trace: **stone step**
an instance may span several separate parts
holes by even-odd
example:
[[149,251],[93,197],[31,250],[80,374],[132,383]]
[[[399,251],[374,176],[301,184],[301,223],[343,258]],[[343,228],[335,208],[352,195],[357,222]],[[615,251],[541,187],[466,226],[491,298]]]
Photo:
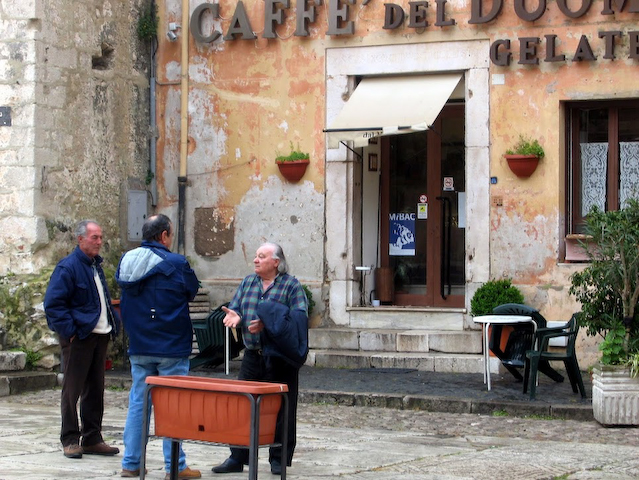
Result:
[[26,365],[26,353],[21,351],[0,351],[0,372],[13,371],[20,371],[24,369]]
[[[451,354],[431,352],[425,353],[395,352],[361,351],[347,350],[310,350],[306,364],[313,367],[358,369],[367,368],[398,368],[451,373],[472,373],[483,374],[483,356],[479,354]],[[495,357],[490,357],[490,363],[491,373],[504,372],[499,360]]]
[[309,345],[311,349],[368,351],[381,352],[398,352],[421,353],[431,352],[469,354],[482,354],[482,338],[481,331],[469,330],[465,331],[431,330],[375,329],[333,328],[316,328],[309,330]]
[[466,314],[464,309],[445,309],[429,307],[412,307],[382,306],[377,308],[363,307],[352,307],[348,309],[349,315],[349,321],[347,327],[354,328],[402,329],[464,331],[464,318]]
[[0,372],[0,397],[19,394],[24,392],[54,388],[58,383],[58,374],[53,372],[23,371],[17,372]]

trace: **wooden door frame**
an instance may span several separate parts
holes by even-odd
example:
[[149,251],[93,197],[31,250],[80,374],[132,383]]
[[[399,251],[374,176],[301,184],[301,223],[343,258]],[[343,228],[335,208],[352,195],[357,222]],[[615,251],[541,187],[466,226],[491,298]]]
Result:
[[[455,308],[464,306],[465,300],[465,295],[450,295],[444,300],[440,294],[439,285],[441,281],[440,272],[442,260],[439,247],[442,237],[441,206],[439,202],[431,192],[441,192],[441,160],[430,166],[429,173],[426,184],[428,195],[428,228],[429,232],[426,259],[427,264],[426,281],[427,289],[423,295],[415,294],[394,294],[394,304],[401,305],[441,307]],[[390,260],[387,244],[389,237],[389,223],[388,219],[389,211],[390,167],[390,140],[386,137],[381,137],[381,177],[380,208],[382,219],[380,223],[380,261],[382,267],[390,267]],[[441,159],[441,144],[440,135],[442,123],[441,119],[449,115],[459,115],[461,110],[463,116],[464,105],[452,105],[444,108],[433,125],[427,132],[427,152],[425,160],[429,158]]]

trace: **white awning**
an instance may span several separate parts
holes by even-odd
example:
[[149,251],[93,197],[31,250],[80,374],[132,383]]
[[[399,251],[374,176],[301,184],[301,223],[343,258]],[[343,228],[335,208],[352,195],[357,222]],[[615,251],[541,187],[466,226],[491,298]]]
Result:
[[354,141],[354,147],[362,147],[367,145],[370,138],[386,135],[400,134],[426,130],[432,125],[460,81],[463,73],[394,77],[374,77],[364,78],[358,85],[337,117],[326,130],[329,148],[337,148],[340,141]]

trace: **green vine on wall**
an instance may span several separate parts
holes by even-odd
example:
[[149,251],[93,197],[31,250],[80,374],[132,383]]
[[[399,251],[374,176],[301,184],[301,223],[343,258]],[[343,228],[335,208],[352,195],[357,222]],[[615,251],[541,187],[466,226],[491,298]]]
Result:
[[158,21],[155,4],[152,3],[148,11],[141,16],[138,21],[137,30],[138,36],[140,40],[151,40],[156,37],[158,28]]

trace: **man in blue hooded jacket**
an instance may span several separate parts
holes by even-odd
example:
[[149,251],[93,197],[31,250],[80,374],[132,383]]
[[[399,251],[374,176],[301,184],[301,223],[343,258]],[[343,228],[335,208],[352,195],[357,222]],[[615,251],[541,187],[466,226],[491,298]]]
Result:
[[[78,244],[74,251],[59,262],[52,274],[45,294],[44,305],[48,326],[58,334],[62,355],[61,361],[64,371],[61,398],[61,409],[62,425],[60,438],[65,456],[69,458],[82,458],[82,454],[113,455],[119,453],[119,449],[105,444],[101,433],[104,408],[104,390],[105,364],[109,335],[117,335],[118,323],[112,308],[105,277],[101,266],[102,258],[99,254],[103,239],[101,227],[94,220],[84,220],[78,223],[75,232]],[[80,399],[81,427],[78,421],[77,403]]]
[[[122,462],[121,477],[136,477],[140,475],[141,443],[144,395],[147,375],[187,375],[189,371],[189,356],[192,350],[192,325],[189,313],[189,301],[193,300],[199,288],[199,282],[185,257],[170,251],[174,233],[173,226],[168,216],[158,214],[148,218],[142,228],[143,241],[140,247],[125,253],[122,257],[116,273],[116,280],[122,289],[121,310],[124,327],[128,336],[132,380],[127,417],[123,437],[125,450]],[[180,444],[179,455],[178,478],[201,478],[201,473],[188,467],[185,455]],[[162,444],[165,461],[166,479],[170,478],[171,441],[166,438]]]

